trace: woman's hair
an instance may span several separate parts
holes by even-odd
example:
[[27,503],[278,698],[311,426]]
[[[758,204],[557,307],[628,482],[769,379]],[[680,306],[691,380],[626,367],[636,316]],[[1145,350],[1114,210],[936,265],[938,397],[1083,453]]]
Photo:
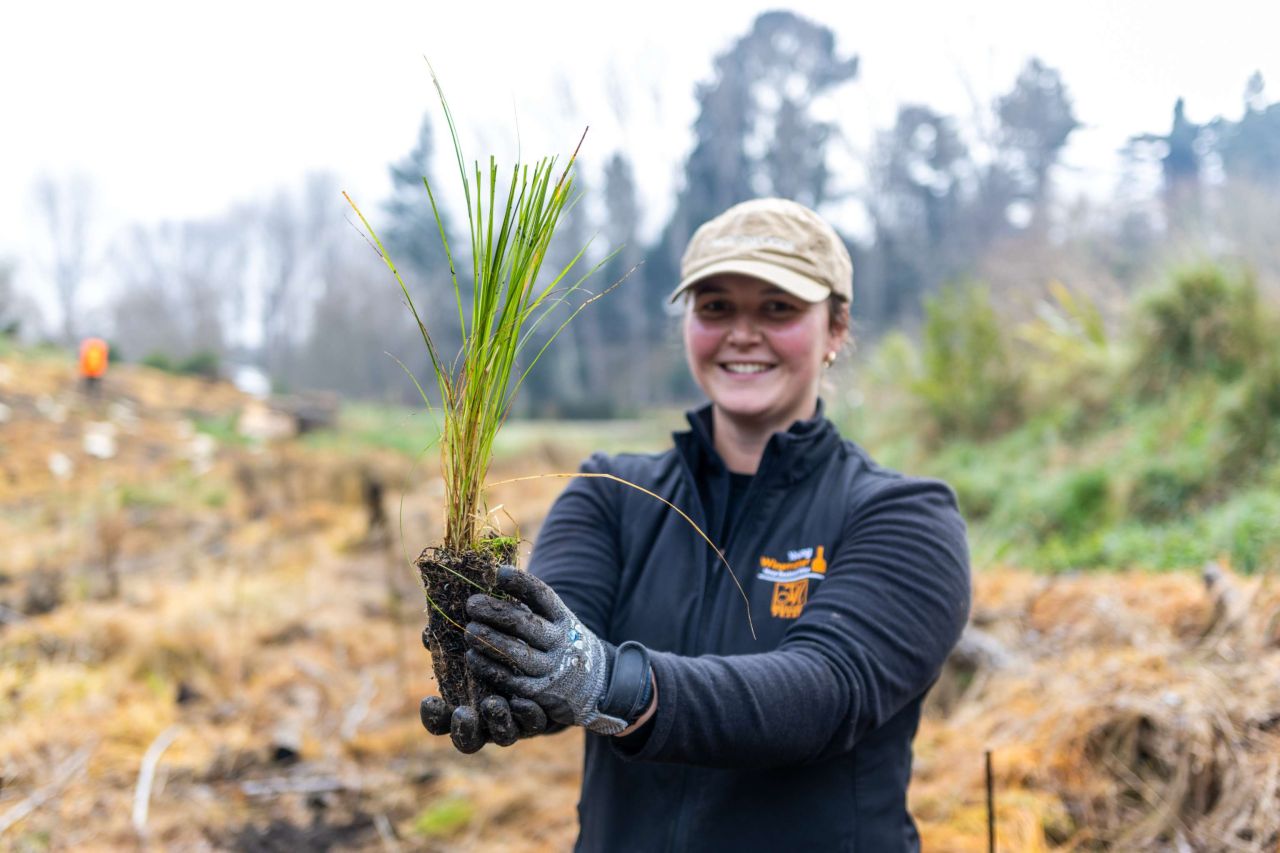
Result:
[[827,300],[830,325],[833,330],[841,330],[848,331],[851,325],[850,310],[850,302],[836,295],[831,295]]
[[826,301],[828,309],[829,328],[834,331],[842,331],[846,333],[845,339],[840,349],[853,349],[854,342],[849,300],[833,294]]

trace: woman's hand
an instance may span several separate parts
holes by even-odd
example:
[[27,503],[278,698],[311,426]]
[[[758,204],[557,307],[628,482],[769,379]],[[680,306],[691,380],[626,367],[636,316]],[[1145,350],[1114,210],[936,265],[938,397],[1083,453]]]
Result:
[[423,699],[420,706],[420,717],[427,732],[436,735],[449,735],[455,747],[464,754],[474,753],[490,742],[506,747],[521,739],[562,731],[565,726],[549,720],[543,709],[535,702],[519,697],[507,699],[493,694],[483,699],[478,710],[470,705],[452,706],[439,696],[431,696]]
[[498,572],[497,590],[511,596],[510,600],[482,594],[472,595],[466,605],[471,621],[466,627],[468,669],[506,694],[535,702],[556,722],[583,726],[599,734],[614,735],[624,731],[650,706],[651,678],[647,652],[639,644],[625,643],[622,652],[585,627],[549,586],[530,574],[505,565]]
[[[474,753],[490,742],[506,747],[521,739],[562,730],[566,726],[548,720],[546,713],[536,702],[520,697],[504,698],[493,694],[482,700],[478,708],[467,705],[453,706],[439,696],[431,696],[423,699],[420,705],[420,718],[427,731],[434,735],[449,735],[455,747],[464,754]],[[429,649],[427,635],[424,630],[423,643]]]

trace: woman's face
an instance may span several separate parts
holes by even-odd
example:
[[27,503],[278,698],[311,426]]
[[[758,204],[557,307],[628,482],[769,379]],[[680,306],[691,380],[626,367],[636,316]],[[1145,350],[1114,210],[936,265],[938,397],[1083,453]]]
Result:
[[722,414],[743,422],[775,430],[786,429],[792,422],[813,416],[824,358],[843,343],[844,330],[831,330],[827,304],[806,302],[764,281],[737,274],[714,276],[694,286],[685,315],[684,334],[687,360],[694,379]]

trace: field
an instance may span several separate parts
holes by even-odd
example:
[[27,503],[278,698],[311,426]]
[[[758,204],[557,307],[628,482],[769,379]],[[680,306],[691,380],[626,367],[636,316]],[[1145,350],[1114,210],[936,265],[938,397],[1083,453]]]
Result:
[[[420,643],[425,608],[409,558],[440,535],[442,485],[430,456],[415,452],[431,438],[422,417],[370,407],[348,408],[339,432],[259,444],[233,430],[247,399],[227,385],[123,364],[112,370],[99,397],[84,394],[61,356],[11,351],[0,355],[0,847],[13,850],[132,849],[145,842],[172,849],[564,850],[574,839],[582,736],[575,731],[465,757],[420,728],[416,703],[433,690],[429,660]],[[1237,574],[1225,558],[1197,573],[1036,573],[988,561],[977,567],[973,624],[934,692],[919,738],[911,803],[929,851],[986,850],[985,752],[992,752],[1000,850],[1278,850],[1280,843],[1280,590],[1273,573]],[[568,428],[518,424],[506,434],[490,481],[572,469],[594,447],[658,447],[675,419],[650,424]],[[525,553],[563,480],[547,478],[500,486],[490,494],[491,507],[518,520]]]

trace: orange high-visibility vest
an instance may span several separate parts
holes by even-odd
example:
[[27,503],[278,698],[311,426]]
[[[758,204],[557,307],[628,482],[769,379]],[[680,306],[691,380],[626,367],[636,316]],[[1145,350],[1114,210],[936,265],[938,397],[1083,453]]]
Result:
[[83,377],[100,378],[105,372],[107,368],[109,349],[108,345],[104,340],[97,338],[89,338],[82,342],[79,353],[79,362],[80,372]]

